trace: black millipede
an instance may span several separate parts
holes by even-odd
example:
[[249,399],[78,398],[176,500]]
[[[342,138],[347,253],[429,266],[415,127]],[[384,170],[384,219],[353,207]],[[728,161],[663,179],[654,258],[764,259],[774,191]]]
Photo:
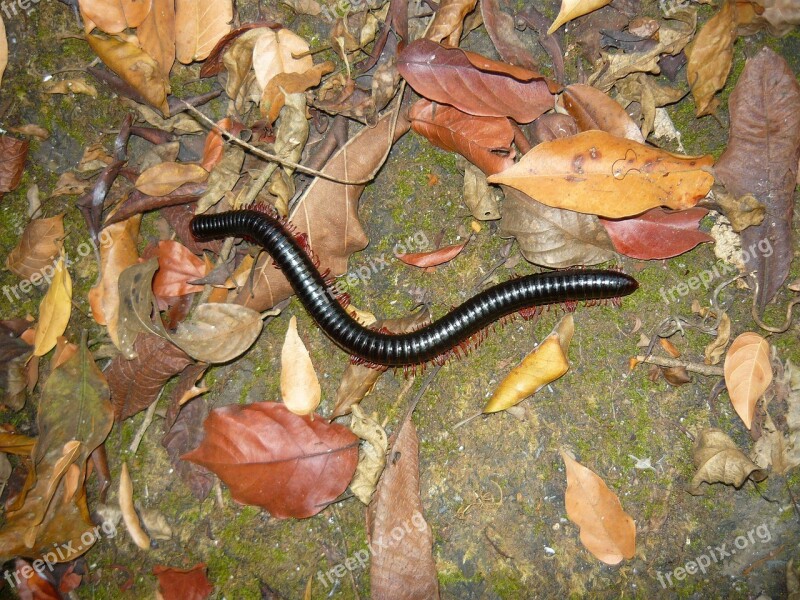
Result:
[[318,269],[313,258],[279,217],[257,210],[245,209],[194,217],[191,222],[191,232],[199,240],[234,236],[248,238],[263,246],[286,277],[300,301],[310,315],[333,342],[357,359],[369,364],[394,367],[404,367],[442,361],[495,321],[518,311],[544,305],[617,298],[633,293],[639,285],[631,276],[612,270],[589,269],[563,270],[530,275],[510,280],[482,291],[434,322],[410,333],[394,334],[365,327],[352,318],[330,290],[328,282]]

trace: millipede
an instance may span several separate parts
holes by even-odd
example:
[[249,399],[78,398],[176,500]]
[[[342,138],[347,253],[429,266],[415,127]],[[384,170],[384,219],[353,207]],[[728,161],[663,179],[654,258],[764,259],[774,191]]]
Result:
[[591,269],[570,269],[528,275],[501,283],[480,292],[435,321],[413,332],[398,334],[366,327],[355,320],[330,290],[329,280],[319,270],[315,258],[304,242],[297,237],[283,219],[265,210],[242,209],[207,215],[196,215],[191,222],[191,233],[200,240],[228,237],[249,238],[263,247],[282,271],[304,308],[330,339],[357,360],[371,365],[387,367],[408,367],[435,362],[441,363],[494,322],[514,313],[545,305],[620,298],[633,293],[638,287],[636,280],[629,275],[613,270]]

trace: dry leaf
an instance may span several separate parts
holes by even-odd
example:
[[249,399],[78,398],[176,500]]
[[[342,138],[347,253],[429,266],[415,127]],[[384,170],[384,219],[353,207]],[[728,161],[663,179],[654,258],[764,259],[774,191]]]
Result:
[[170,568],[159,565],[153,568],[153,573],[158,578],[159,588],[156,595],[158,600],[205,600],[214,592],[214,587],[207,577],[207,567],[203,562],[189,569]]
[[425,35],[426,38],[439,43],[446,39],[444,45],[452,47],[459,46],[463,25],[464,18],[475,8],[478,0],[441,0]]
[[56,264],[50,287],[42,300],[40,305],[33,352],[34,356],[42,356],[51,350],[56,345],[58,337],[64,333],[70,318],[72,305],[72,281],[66,267],[63,255]]
[[608,4],[612,0],[562,0],[559,12],[555,20],[547,31],[548,36],[552,34],[562,25],[576,18],[589,13],[602,7]]
[[230,32],[233,15],[233,4],[231,0],[205,0],[201,2],[194,0],[175,0],[176,58],[183,64],[188,64],[194,61],[202,61],[206,59],[220,39]]
[[562,450],[561,455],[565,463],[567,482],[565,497],[566,512],[570,520],[580,528],[580,539],[585,548],[601,561],[610,565],[616,565],[624,559],[632,559],[635,552],[636,526],[633,518],[624,511],[617,495],[613,493],[599,476],[576,461]]
[[[288,29],[283,28],[278,30],[262,29],[253,47],[252,62],[258,84],[262,91],[273,77],[281,73],[304,73],[314,67],[312,56],[306,54],[310,49],[308,43],[302,38]],[[306,55],[298,59],[292,55]]]
[[18,187],[22,177],[29,148],[30,142],[5,135],[0,135],[0,198],[3,193],[12,191]]
[[6,265],[9,270],[23,279],[29,280],[36,286],[43,277],[48,278],[53,276],[53,261],[62,249],[64,236],[63,214],[49,218],[32,220],[26,227],[18,244],[8,255],[6,259]]
[[146,18],[142,22],[137,30],[137,37],[139,45],[145,53],[155,60],[164,78],[168,81],[171,69],[175,59],[176,24],[175,13],[175,0],[150,0],[151,7]]
[[78,94],[84,94],[96,99],[98,94],[97,90],[93,85],[89,84],[82,78],[76,78],[54,82],[46,87],[44,91],[49,94],[67,94],[71,93]]
[[483,221],[500,219],[500,211],[498,201],[499,194],[497,190],[489,186],[486,175],[475,166],[464,161],[464,186],[463,199],[475,219]]
[[140,192],[152,196],[165,196],[187,183],[200,183],[208,179],[208,172],[202,167],[196,164],[169,162],[163,162],[149,168],[140,174],[136,181],[136,187]]
[[563,376],[569,369],[567,354],[574,330],[574,321],[571,314],[566,314],[556,325],[551,333],[529,354],[500,383],[483,410],[484,414],[501,411],[513,406],[551,382]]
[[263,323],[259,313],[241,305],[218,303],[203,303],[193,311],[190,321],[179,323],[176,333],[168,337],[188,354],[197,360],[208,363],[223,363],[233,360],[248,350],[256,340],[261,331]]
[[0,85],[2,85],[2,78],[8,63],[8,49],[5,26],[2,15],[0,15]]
[[173,240],[161,240],[158,244],[157,254],[159,263],[159,269],[153,279],[153,291],[159,304],[159,309],[164,310],[177,297],[197,292],[202,292],[204,286],[191,283],[190,282],[203,278],[209,272],[211,265],[196,256],[180,243]]
[[740,335],[735,339],[727,353],[724,365],[724,371],[725,381],[733,407],[747,428],[751,429],[752,421],[757,403],[772,381],[773,375],[769,355],[769,343],[757,333],[747,332]]
[[687,78],[696,103],[696,113],[698,117],[715,113],[719,103],[713,96],[723,88],[732,64],[736,24],[735,23],[735,7],[734,0],[723,0],[722,6],[697,34],[685,51],[688,58],[687,71]]
[[359,405],[353,405],[349,427],[358,437],[366,442],[359,447],[359,462],[350,487],[354,495],[365,505],[369,504],[380,476],[386,464],[386,453],[388,449],[388,440],[386,432],[377,420],[377,413],[370,416],[366,415]]
[[301,73],[295,72],[279,73],[271,78],[264,88],[260,102],[261,115],[265,117],[271,123],[276,120],[284,104],[285,95],[303,92],[320,84],[322,76],[332,72],[336,67],[330,60],[315,65],[310,69]]
[[321,398],[321,388],[308,352],[297,330],[296,317],[292,316],[289,323],[281,354],[281,373],[280,382],[282,399],[287,408],[292,412],[298,415],[307,415],[313,413],[319,405]]
[[740,451],[729,437],[719,429],[710,428],[702,431],[696,438],[693,453],[694,464],[697,470],[687,491],[694,495],[702,495],[701,484],[705,482],[710,484],[715,483],[722,483],[740,488],[748,478],[756,482],[763,481],[768,475],[761,470]]
[[531,197],[549,206],[614,218],[633,216],[662,205],[675,209],[685,209],[693,206],[708,193],[714,180],[708,169],[713,163],[712,156],[690,157],[670,153],[599,131],[588,131],[569,138],[564,138],[540,144],[524,155],[517,164],[503,172],[489,177],[490,183],[502,183],[523,191]]
[[[32,137],[41,141],[47,140],[50,136],[50,132],[43,127],[32,123],[22,125],[9,128],[11,132]],[[70,172],[65,172],[63,175]]]
[[601,130],[621,138],[625,138],[642,143],[646,142],[642,133],[622,106],[605,93],[594,87],[582,84],[573,84],[565,88],[559,100],[565,109],[576,121],[581,131],[596,130]]
[[125,525],[132,539],[139,548],[146,550],[150,550],[150,539],[148,535],[142,527],[134,505],[133,496],[133,487],[132,483],[126,462],[123,462],[120,476],[118,496],[122,517]]
[[728,343],[730,339],[731,329],[731,322],[726,312],[722,312],[719,318],[717,329],[717,334],[716,339],[706,346],[704,353],[704,363],[708,365],[717,365],[724,354]]
[[395,254],[397,259],[406,264],[422,268],[427,268],[440,265],[450,261],[458,255],[464,248],[467,242],[459,244],[447,246],[428,252]]

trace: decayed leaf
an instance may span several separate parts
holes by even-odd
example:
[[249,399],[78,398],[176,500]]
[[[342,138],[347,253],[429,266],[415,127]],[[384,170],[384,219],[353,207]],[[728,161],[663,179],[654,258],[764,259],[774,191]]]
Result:
[[304,518],[317,514],[345,490],[355,470],[358,458],[357,439],[347,428],[313,415],[303,417],[293,414],[283,403],[261,402],[247,405],[231,405],[213,410],[204,424],[206,436],[199,447],[182,458],[202,465],[217,474],[229,487],[232,495],[238,502],[263,507],[275,518]]
[[263,325],[260,313],[240,305],[217,303],[204,303],[195,309],[190,320],[179,324],[176,333],[168,337],[188,354],[197,360],[208,363],[223,363],[232,360],[248,350],[260,333]]
[[212,0],[201,2],[193,0],[176,0],[175,4],[176,52],[177,58],[181,63],[188,64],[194,61],[202,61],[206,59],[219,40],[229,33],[233,16],[233,4],[231,0]]
[[159,582],[159,597],[165,600],[177,599],[190,600],[204,600],[210,596],[215,589],[207,577],[207,567],[203,562],[189,569],[179,569],[158,565],[152,569]]
[[[169,456],[171,464],[181,479],[190,489],[194,497],[201,501],[206,498],[214,483],[214,477],[208,470],[201,466],[191,462],[181,460],[180,456],[197,447],[202,440],[203,434],[202,424],[209,412],[207,401],[203,398],[196,398],[182,407],[175,421],[161,441]],[[189,367],[181,375],[178,386],[186,373],[193,368]]]
[[576,121],[581,131],[596,130],[602,130],[617,137],[629,139],[643,144],[645,140],[639,129],[621,105],[605,93],[594,87],[582,84],[573,84],[565,88],[560,99],[565,109]]
[[360,446],[358,467],[350,484],[350,488],[354,495],[363,503],[368,505],[376,488],[377,482],[386,464],[386,453],[388,449],[388,439],[385,431],[377,421],[377,414],[370,416],[365,414],[359,405],[353,405],[349,427],[357,436],[366,442]]
[[585,548],[601,561],[610,565],[616,565],[624,559],[632,559],[635,553],[636,527],[633,518],[624,511],[617,495],[613,493],[599,476],[576,461],[562,450],[561,455],[565,463],[567,482],[565,497],[565,505],[569,519],[580,528],[580,539]]
[[769,343],[757,333],[747,332],[738,336],[731,345],[724,362],[724,371],[725,381],[733,407],[747,428],[750,430],[757,402],[769,386],[773,379],[772,369],[769,357]]
[[51,350],[57,343],[57,338],[63,334],[70,319],[72,304],[72,281],[66,267],[63,255],[56,264],[50,286],[40,305],[33,352],[34,356],[42,356]]
[[97,90],[93,85],[89,84],[82,78],[61,80],[50,85],[45,89],[45,93],[52,94],[67,94],[71,93],[78,94],[84,94],[96,99],[98,94]]
[[397,258],[406,264],[422,268],[427,268],[443,264],[455,258],[465,247],[467,242],[443,247],[436,250],[428,252],[395,254]]
[[121,355],[113,359],[105,371],[110,389],[116,420],[121,421],[145,409],[156,400],[164,384],[173,376],[179,373],[192,362],[186,353],[171,342],[159,336],[148,333],[140,333],[133,348],[138,358],[129,361]]
[[93,546],[94,536],[88,541],[80,536],[94,527],[87,508],[84,484],[87,457],[107,438],[113,422],[106,381],[83,343],[79,352],[47,378],[39,401],[37,419],[39,434],[32,456],[34,474],[21,494],[24,503],[17,509],[6,512],[6,520],[0,534],[0,559],[4,562],[16,555],[43,556],[56,544],[70,550],[53,559],[55,563],[73,559]]
[[[274,76],[280,73],[304,73],[314,67],[312,57],[308,55],[309,47],[308,43],[301,37],[286,28],[277,30],[269,29],[261,29],[260,34],[253,48],[253,67],[259,87],[263,90]],[[294,55],[305,55],[301,58],[294,58]]]
[[133,486],[126,462],[123,462],[121,470],[119,485],[118,496],[122,518],[127,530],[135,544],[140,548],[146,550],[150,550],[150,538],[141,525],[137,512],[134,505],[133,494]]
[[110,336],[115,346],[119,347],[119,340],[117,334],[120,300],[118,283],[120,275],[125,269],[137,263],[138,259],[137,243],[141,218],[140,214],[125,221],[108,226],[101,232],[100,259],[101,281],[90,290],[88,297],[92,311],[93,317],[98,324],[106,325]]
[[489,182],[505,184],[523,191],[531,197],[549,206],[614,218],[633,216],[662,205],[675,209],[690,208],[708,193],[714,180],[708,169],[713,162],[712,156],[690,157],[670,153],[626,139],[618,138],[602,131],[587,131],[574,136],[540,144],[527,153],[517,164],[503,172],[489,177]]
[[9,254],[6,259],[6,266],[12,272],[23,279],[29,280],[35,284],[40,283],[43,275],[52,276],[53,261],[62,249],[64,236],[63,214],[54,217],[32,220],[26,227],[18,244]]
[[17,188],[21,180],[29,147],[29,142],[5,135],[0,135],[0,196],[4,193],[12,191]]
[[[121,32],[128,27],[134,28],[139,26],[150,11],[151,3],[145,0],[79,0],[79,5],[83,18],[107,33],[112,34]],[[87,22],[87,32],[91,29]]]
[[732,194],[727,192],[721,185],[716,184],[712,189],[713,197],[721,211],[730,222],[732,231],[739,233],[752,226],[756,226],[760,224],[764,221],[766,214],[766,208],[764,204],[756,199],[752,194],[746,194],[740,197],[736,197]]
[[501,10],[498,0],[482,0],[480,4],[480,10],[487,33],[502,59],[509,63],[533,70],[538,70],[538,64],[530,52],[519,38],[514,19],[511,15]]
[[766,206],[766,215],[761,225],[749,227],[742,232],[742,249],[748,249],[745,265],[746,273],[755,271],[758,284],[757,304],[760,310],[773,298],[787,277],[793,255],[792,228],[794,197],[800,154],[800,87],[791,68],[781,56],[765,47],[753,58],[748,60],[729,101],[731,120],[728,146],[715,167],[715,173],[728,191],[738,198],[750,193]]
[[0,86],[2,83],[2,79],[8,63],[8,47],[4,22],[2,15],[0,15]]
[[464,18],[475,8],[477,0],[442,0],[439,5],[429,26],[425,37],[428,39],[438,43],[446,40],[445,46],[457,47],[460,41],[463,25]]
[[164,162],[153,166],[141,173],[136,181],[136,188],[143,193],[152,196],[165,196],[187,183],[200,183],[208,179],[208,172],[202,167],[196,164],[169,162]]
[[[304,94],[299,93],[285,94],[285,103],[282,109],[274,146],[274,151],[276,155],[285,160],[292,162],[299,162],[309,135],[309,121],[306,117],[306,98]],[[275,206],[280,214],[285,215],[288,211],[288,203],[295,194],[295,188],[293,176],[294,168],[283,164],[280,170],[275,172],[270,182],[269,192],[277,198]]]
[[678,211],[669,211],[659,208],[652,209],[637,217],[618,220],[599,219],[606,230],[617,252],[624,255],[643,260],[665,259],[687,252],[699,244],[714,241],[712,237],[699,230],[699,222],[709,212],[705,209],[695,207],[686,210]]
[[176,26],[175,11],[175,0],[150,0],[151,8],[146,17],[137,29],[137,37],[139,44],[146,54],[153,58],[157,63],[164,78],[168,80],[171,69],[175,59]]
[[288,410],[302,416],[312,414],[319,405],[321,398],[321,388],[308,352],[297,330],[296,317],[292,316],[289,323],[281,354],[281,373],[280,382],[282,399]]
[[733,52],[733,44],[735,37],[735,5],[733,0],[725,0],[719,10],[705,25],[686,48],[686,54],[688,58],[687,71],[687,78],[697,106],[696,112],[698,117],[716,112],[719,103],[714,97],[715,93],[723,88],[732,64]]
[[483,413],[491,413],[501,411],[517,404],[549,383],[563,376],[569,369],[567,354],[574,330],[574,321],[571,314],[567,314],[556,325],[551,333],[508,374],[498,386],[484,408]]
[[[20,337],[30,324],[24,319],[6,321],[0,321],[0,407],[15,411],[21,409],[24,405],[26,393],[26,387],[25,366],[31,354],[32,346]],[[7,452],[7,449],[0,449],[0,452]]]
[[157,62],[150,56],[133,44],[114,38],[104,38],[94,35],[87,35],[87,40],[94,51],[106,65],[127,83],[137,90],[150,105],[160,110],[163,115],[169,116],[169,109],[166,97],[170,89],[168,80],[161,71]]
[[748,478],[756,482],[766,480],[767,474],[761,470],[740,451],[732,440],[721,430],[714,428],[710,428],[702,431],[696,438],[693,453],[694,464],[697,470],[687,491],[694,495],[702,495],[701,484],[705,482],[710,484],[715,483],[722,483],[740,488]]
[[562,25],[576,18],[598,9],[608,4],[612,0],[562,0],[560,10],[555,20],[548,30],[548,35],[552,34]]
[[[415,427],[411,419],[405,419],[393,437],[392,450],[367,512],[368,539],[372,553],[370,568],[371,598],[416,599],[438,600],[439,594],[436,566],[432,553],[433,536],[429,525],[424,519],[419,488],[419,443]],[[398,541],[393,533],[399,529],[405,533]]]
[[515,237],[525,258],[532,263],[552,268],[564,268],[576,265],[592,265],[614,259],[614,246],[596,216],[551,207],[536,201],[516,189],[503,186],[505,197],[502,208],[502,218],[500,222],[500,233],[505,237]]
[[514,151],[511,147],[515,131],[506,117],[481,117],[467,114],[451,106],[434,103],[421,99],[414,104],[409,113],[412,129],[443,149],[459,153],[486,173],[491,174],[501,172],[513,164]]
[[554,99],[547,80],[539,74],[529,70],[488,59],[480,55],[455,48],[446,48],[427,39],[419,39],[406,46],[398,55],[397,66],[400,73],[419,94],[436,102],[450,104],[467,113],[480,116],[509,117],[521,123],[528,123],[553,107]]
[[489,185],[485,175],[476,166],[464,161],[464,185],[463,200],[476,220],[496,220],[500,218],[499,199],[499,191]]
[[730,339],[731,329],[731,322],[726,312],[722,312],[720,316],[717,328],[717,336],[714,341],[707,345],[704,351],[704,360],[705,364],[712,365],[717,365],[724,354],[728,343]]

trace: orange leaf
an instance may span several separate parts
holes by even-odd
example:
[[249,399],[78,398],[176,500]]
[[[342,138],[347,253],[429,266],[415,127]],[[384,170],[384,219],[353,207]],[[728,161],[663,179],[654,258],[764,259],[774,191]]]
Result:
[[540,144],[524,155],[518,163],[503,172],[489,177],[489,182],[505,184],[524,192],[532,198],[549,206],[614,218],[633,216],[662,205],[675,209],[690,208],[706,195],[715,180],[708,169],[713,163],[712,156],[692,157],[673,154],[626,139],[616,137],[601,131],[588,131],[566,138],[558,139]]
[[466,245],[466,242],[460,244],[443,247],[434,251],[429,252],[397,254],[396,257],[404,263],[422,268],[433,267],[447,262],[451,260],[461,252]]
[[569,519],[580,528],[580,539],[585,548],[601,561],[610,565],[618,564],[625,558],[629,559],[634,556],[636,531],[635,522],[622,508],[619,498],[607,486],[599,476],[573,459],[562,450],[561,455],[566,465],[567,487],[565,495],[565,504]]
[[142,49],[158,63],[162,75],[168,79],[171,68],[175,60],[175,39],[176,33],[175,10],[175,0],[150,0],[152,4],[150,11],[137,30],[137,38]]
[[773,375],[769,355],[769,343],[758,334],[751,332],[745,332],[736,338],[729,348],[724,364],[724,375],[732,405],[748,429],[750,430],[757,402],[772,382]]
[[152,196],[165,196],[186,183],[199,183],[205,181],[208,177],[208,173],[201,165],[194,164],[171,162],[162,162],[147,169],[138,176],[135,186],[140,192]]
[[313,413],[319,405],[321,397],[321,388],[308,352],[298,333],[296,317],[292,315],[282,349],[281,358],[281,375],[280,379],[281,395],[284,403],[290,411],[301,416]]
[[218,41],[228,34],[231,28],[230,24],[233,19],[233,5],[231,0],[205,0],[201,2],[194,0],[176,0],[175,5],[176,13],[175,17],[177,57],[181,63],[188,64],[194,61],[202,61],[206,59],[214,48]]
[[193,254],[184,246],[178,242],[171,240],[161,240],[158,245],[157,254],[159,265],[159,269],[153,279],[153,290],[159,302],[160,307],[167,303],[167,299],[202,291],[203,285],[195,285],[187,282],[203,278],[208,271],[208,264]]

